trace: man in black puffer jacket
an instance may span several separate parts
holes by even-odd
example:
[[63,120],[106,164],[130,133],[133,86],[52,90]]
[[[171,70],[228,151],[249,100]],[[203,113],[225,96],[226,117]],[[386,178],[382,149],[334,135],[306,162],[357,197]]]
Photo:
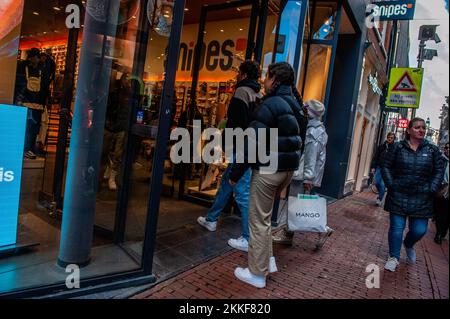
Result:
[[[274,172],[270,173],[266,170],[268,165],[258,160],[257,163],[242,163],[234,165],[230,177],[230,184],[235,185],[248,168],[253,168],[250,195],[249,213],[250,235],[248,259],[249,268],[237,268],[234,275],[240,280],[258,288],[264,288],[266,284],[266,276],[270,273],[277,271],[275,260],[272,250],[271,217],[275,197],[291,182],[293,174],[299,167],[302,142],[300,135],[299,123],[301,119],[301,113],[300,106],[293,96],[292,89],[295,79],[294,69],[287,63],[277,63],[269,66],[268,73],[265,83],[265,89],[267,94],[262,103],[256,110],[252,122],[249,127],[256,131],[256,143],[263,145],[270,137],[270,129],[278,129],[278,150],[270,150],[270,156],[271,160],[277,159],[278,164]],[[261,129],[266,131],[266,140],[262,141],[258,133]],[[245,158],[249,159],[248,149]],[[270,148],[266,143],[266,149]]]

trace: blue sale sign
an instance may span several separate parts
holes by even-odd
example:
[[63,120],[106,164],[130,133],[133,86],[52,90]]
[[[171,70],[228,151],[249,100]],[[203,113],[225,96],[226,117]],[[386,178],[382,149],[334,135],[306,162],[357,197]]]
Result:
[[27,108],[0,104],[0,247],[12,245],[16,244],[19,206],[21,185],[21,177],[22,173],[24,144],[26,128],[27,112]]

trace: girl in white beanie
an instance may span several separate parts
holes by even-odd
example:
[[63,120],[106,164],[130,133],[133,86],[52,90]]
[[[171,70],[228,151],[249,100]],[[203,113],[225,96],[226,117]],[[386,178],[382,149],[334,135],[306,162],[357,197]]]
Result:
[[[320,101],[314,100],[310,100],[305,105],[308,112],[308,126],[306,136],[304,153],[302,157],[299,171],[297,172],[291,185],[290,193],[311,193],[312,189],[316,187],[321,187],[323,177],[325,169],[326,157],[326,148],[328,140],[328,136],[324,125],[322,119],[325,113],[325,107]],[[294,233],[290,232],[285,228],[281,234],[273,237],[274,243],[288,245],[292,245]],[[327,227],[328,229],[327,233],[320,234],[317,246],[318,249],[322,248],[327,238],[333,233],[332,229]]]

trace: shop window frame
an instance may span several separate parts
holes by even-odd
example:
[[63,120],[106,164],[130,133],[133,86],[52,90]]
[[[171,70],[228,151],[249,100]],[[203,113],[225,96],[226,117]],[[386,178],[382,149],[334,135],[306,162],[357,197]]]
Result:
[[[160,124],[154,158],[155,167],[152,172],[152,179],[150,193],[142,255],[140,268],[135,270],[90,277],[81,280],[80,282],[82,289],[71,290],[67,290],[65,283],[61,282],[48,285],[15,290],[10,292],[0,294],[0,298],[28,298],[55,294],[55,299],[57,294],[64,294],[64,298],[70,298],[84,295],[88,293],[96,293],[113,289],[119,289],[147,284],[151,284],[156,282],[156,277],[152,274],[153,268],[153,261],[156,239],[156,229],[158,221],[161,191],[160,186],[162,182],[164,170],[162,158],[164,159],[168,141],[170,124],[170,112],[175,83],[175,79],[184,14],[185,0],[174,0],[174,17],[169,41],[168,62],[166,68],[166,78],[164,85],[163,97],[161,101]],[[135,56],[135,66],[146,62],[137,60],[138,56]],[[127,212],[125,211],[116,211],[116,216]],[[126,156],[132,155],[128,147]],[[145,13],[140,19],[146,19]],[[144,31],[143,37],[148,36]],[[170,61],[176,61],[171,64]],[[118,220],[116,217],[116,225]]]
[[313,28],[316,15],[317,4],[323,1],[318,0],[309,0],[312,6],[311,19],[310,31],[310,35],[307,45],[307,49],[305,59],[307,61],[303,75],[303,83],[302,87],[301,94],[304,95],[306,86],[306,82],[309,68],[308,63],[310,57],[311,49],[311,45],[315,44],[328,46],[332,46],[332,52],[330,62],[330,66],[327,79],[327,84],[326,86],[324,103],[326,110],[323,121],[326,122],[331,91],[333,75],[334,73],[334,65],[336,57],[338,40],[339,40],[339,33],[342,17],[342,10],[345,10],[344,5],[344,0],[337,0],[337,8],[335,26],[335,31],[333,35],[333,39],[327,40],[313,39],[312,35],[314,27]]

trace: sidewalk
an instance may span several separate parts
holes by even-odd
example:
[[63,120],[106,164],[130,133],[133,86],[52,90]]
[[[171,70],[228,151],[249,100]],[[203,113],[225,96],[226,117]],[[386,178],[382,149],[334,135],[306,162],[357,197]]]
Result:
[[[339,201],[329,206],[329,225],[336,230],[321,252],[314,252],[315,234],[296,234],[293,248],[275,246],[275,254],[280,272],[269,277],[266,288],[260,290],[239,282],[234,276],[234,269],[238,266],[247,266],[246,253],[231,252],[212,260],[158,285],[149,290],[134,297],[136,299],[161,299],[165,298],[178,299],[223,299],[227,298],[240,299],[276,299],[280,298],[297,299],[314,299],[318,298],[335,299],[361,298],[380,299],[449,299],[449,248],[447,240],[441,247],[433,242],[435,225],[430,223],[430,231],[426,237],[417,247],[418,261],[416,265],[406,265],[403,249],[401,265],[396,273],[389,273],[383,270],[388,251],[387,243],[388,221],[388,214],[374,205],[374,193],[366,192]],[[365,284],[367,276],[366,267],[371,264],[379,265],[381,274],[380,289],[368,289]]]

